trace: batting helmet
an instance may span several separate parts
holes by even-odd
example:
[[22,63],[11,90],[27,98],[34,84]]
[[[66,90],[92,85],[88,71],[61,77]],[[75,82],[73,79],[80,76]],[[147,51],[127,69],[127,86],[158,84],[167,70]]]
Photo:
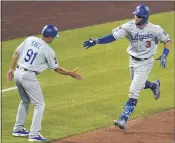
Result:
[[140,25],[146,23],[148,20],[150,14],[150,10],[149,10],[148,6],[144,5],[139,5],[139,7],[138,5],[133,13],[135,15],[139,17],[140,17],[144,18],[140,21],[139,25],[140,23]]
[[41,32],[42,35],[44,36],[58,38],[59,37],[58,33],[58,29],[53,25],[47,24],[49,25],[45,25]]

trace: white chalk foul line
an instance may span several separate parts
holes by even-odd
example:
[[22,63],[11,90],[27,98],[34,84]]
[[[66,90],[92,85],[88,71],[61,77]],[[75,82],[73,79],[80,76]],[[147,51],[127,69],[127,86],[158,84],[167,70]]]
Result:
[[15,87],[13,87],[5,89],[2,90],[2,93],[5,92],[13,90],[16,90],[17,89],[16,85]]
[[[0,92],[3,92],[1,93],[13,90],[16,90],[18,88],[15,86],[13,87],[9,87],[11,88],[4,89]],[[39,81],[39,83],[40,83],[40,82]]]

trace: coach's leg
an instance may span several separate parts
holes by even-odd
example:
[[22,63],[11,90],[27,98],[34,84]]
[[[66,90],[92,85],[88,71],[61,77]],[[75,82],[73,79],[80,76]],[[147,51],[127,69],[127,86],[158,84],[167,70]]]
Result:
[[16,83],[17,88],[19,92],[19,94],[21,98],[20,104],[19,104],[17,113],[16,117],[16,121],[14,126],[13,129],[13,135],[16,136],[28,136],[29,132],[26,130],[25,130],[24,126],[26,117],[28,113],[29,103],[30,105],[30,100],[27,94],[24,89],[19,80],[20,75],[20,71],[16,71],[14,75],[14,79]]
[[[26,93],[27,92],[32,103],[34,107],[34,110],[32,122],[30,130],[29,139],[30,139],[40,136],[41,126],[41,124],[42,120],[45,107],[45,105],[43,93],[41,89],[40,85],[37,79],[35,74],[33,73],[29,74],[28,73],[28,78],[26,79],[26,76],[24,82],[23,83],[24,87],[25,86]],[[27,83],[25,80],[29,81]]]
[[18,82],[17,85],[16,83],[21,99],[21,100],[19,104],[16,118],[16,121],[13,131],[17,131],[22,130],[24,129],[24,125],[26,117],[28,113],[29,103],[30,103],[30,99],[29,99],[27,94],[23,88]]
[[44,112],[45,106],[44,98],[43,95],[40,85],[35,83],[34,86],[35,84],[35,91],[28,90],[27,92],[30,93],[31,102],[32,102],[34,106],[34,110],[32,122],[30,130],[29,138],[33,138],[39,135],[40,135],[41,128],[41,124]]

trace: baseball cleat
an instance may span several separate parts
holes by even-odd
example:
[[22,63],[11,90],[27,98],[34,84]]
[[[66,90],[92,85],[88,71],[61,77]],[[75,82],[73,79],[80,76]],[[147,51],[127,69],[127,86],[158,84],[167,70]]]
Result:
[[119,127],[120,129],[125,130],[126,121],[124,120],[118,119],[120,120],[114,120],[114,125]]
[[155,100],[159,99],[160,95],[160,80],[157,80],[152,83],[156,85],[156,88],[151,90],[153,91]]
[[29,138],[28,141],[33,142],[37,142],[35,141],[43,142],[48,140],[41,135],[36,136],[38,137]]
[[27,137],[29,135],[29,131],[28,131],[25,129],[18,131],[14,131],[12,135],[16,137]]

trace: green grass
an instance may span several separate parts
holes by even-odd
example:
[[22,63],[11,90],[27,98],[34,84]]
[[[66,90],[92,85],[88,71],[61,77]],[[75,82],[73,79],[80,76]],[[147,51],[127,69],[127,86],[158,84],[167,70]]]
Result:
[[[45,97],[46,107],[42,124],[42,134],[46,136],[49,140],[65,137],[87,131],[112,125],[112,120],[118,118],[128,97],[128,92],[130,84],[128,61],[129,55],[125,52],[129,42],[125,39],[105,45],[98,45],[89,50],[85,50],[82,45],[83,41],[91,37],[100,37],[111,33],[112,29],[127,21],[126,19],[122,21],[118,21],[77,29],[60,32],[60,39],[54,41],[51,45],[54,49],[57,55],[60,65],[68,69],[72,69],[78,66],[80,67],[80,72],[83,76],[83,81],[77,81],[71,78],[57,74],[55,72],[48,70],[38,76]],[[152,81],[159,78],[161,81],[161,98],[157,101],[155,101],[150,90],[145,90],[141,92],[137,108],[130,118],[135,118],[139,116],[147,116],[153,113],[172,108],[174,107],[174,47],[174,41],[172,41],[171,51],[168,57],[167,69],[164,69],[159,66],[159,62],[156,61],[149,78]],[[24,138],[14,138],[11,134],[15,119],[17,109],[20,99],[17,90],[16,90],[3,93],[2,102],[2,143],[23,143],[28,141]],[[2,42],[2,89],[14,86],[14,83],[6,80],[5,76],[8,70],[11,58],[13,53],[16,48],[24,38]],[[150,16],[150,22],[161,25],[166,32],[170,34],[171,39],[174,40],[174,12],[168,12]],[[29,111],[29,115],[26,122],[26,128],[30,129],[33,111],[33,107],[31,106]],[[155,57],[159,56],[162,52],[163,45],[159,45],[157,53]]]

